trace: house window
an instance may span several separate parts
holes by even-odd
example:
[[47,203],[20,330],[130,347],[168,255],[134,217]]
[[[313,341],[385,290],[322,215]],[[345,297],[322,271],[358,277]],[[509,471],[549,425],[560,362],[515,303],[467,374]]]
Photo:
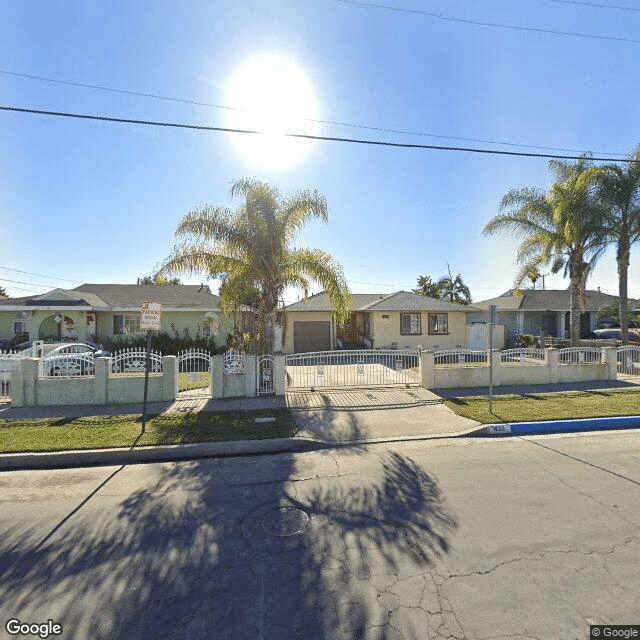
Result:
[[407,313],[405,314],[400,314],[400,331],[401,335],[421,335],[421,313]]
[[27,325],[26,321],[14,321],[13,325],[14,331],[14,335],[18,335],[23,333],[27,333]]
[[448,334],[448,314],[429,314],[428,318],[429,324],[429,334]]
[[140,314],[113,314],[113,334],[117,335],[135,333],[141,333],[140,324]]

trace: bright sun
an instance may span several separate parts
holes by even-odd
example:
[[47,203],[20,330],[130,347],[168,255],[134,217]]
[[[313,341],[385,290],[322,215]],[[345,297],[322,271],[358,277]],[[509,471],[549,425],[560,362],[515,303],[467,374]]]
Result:
[[230,128],[261,131],[263,135],[247,134],[232,134],[233,143],[246,159],[257,164],[282,168],[295,165],[306,153],[314,142],[283,136],[282,133],[299,133],[313,135],[318,133],[318,111],[312,86],[301,69],[289,58],[279,55],[261,55],[250,58],[233,75],[228,86],[226,104],[239,110],[229,110],[227,123]]

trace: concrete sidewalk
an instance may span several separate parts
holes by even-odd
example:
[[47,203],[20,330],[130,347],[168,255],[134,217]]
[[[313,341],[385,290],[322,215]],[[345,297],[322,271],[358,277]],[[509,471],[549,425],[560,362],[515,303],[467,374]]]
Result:
[[[114,449],[108,450],[0,455],[0,469],[76,466],[103,464],[123,464],[147,461],[235,455],[253,455],[310,450],[326,447],[363,445],[384,442],[454,437],[486,433],[485,425],[457,415],[443,404],[443,397],[486,396],[487,388],[436,390],[437,393],[417,387],[405,388],[321,390],[313,392],[296,392],[281,396],[212,400],[204,398],[186,398],[171,402],[148,403],[147,416],[173,412],[180,413],[290,408],[299,429],[295,437],[287,438]],[[0,419],[16,419],[94,416],[99,415],[141,415],[141,404],[129,405],[0,408]],[[494,388],[494,396],[517,395],[625,388],[640,390],[640,378],[627,380],[550,385],[506,386]]]

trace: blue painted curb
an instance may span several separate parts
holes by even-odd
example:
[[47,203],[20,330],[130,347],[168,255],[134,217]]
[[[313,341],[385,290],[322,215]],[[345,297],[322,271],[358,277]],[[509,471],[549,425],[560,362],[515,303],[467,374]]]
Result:
[[582,419],[558,420],[535,422],[503,423],[486,425],[486,434],[491,435],[520,434],[534,434],[570,431],[605,430],[610,429],[640,427],[640,416],[620,416],[616,417],[588,418]]

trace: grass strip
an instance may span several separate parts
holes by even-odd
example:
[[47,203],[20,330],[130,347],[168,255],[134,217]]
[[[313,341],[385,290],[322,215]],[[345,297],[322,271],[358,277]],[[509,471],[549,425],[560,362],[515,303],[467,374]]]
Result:
[[[298,429],[289,409],[274,408],[251,411],[174,413],[159,414],[148,419],[146,433],[139,439],[141,428],[141,415],[94,416],[89,417],[18,420],[0,420],[0,453],[35,452],[124,447],[180,444],[289,437],[295,435]],[[270,416],[277,418],[274,422],[256,423],[255,418]]]
[[619,416],[640,415],[640,391],[610,391],[597,391],[545,394],[530,394],[505,398],[494,397],[492,404],[492,413],[489,412],[488,397],[466,398],[462,397],[445,400],[445,405],[458,414],[484,424],[504,422],[520,422]]

